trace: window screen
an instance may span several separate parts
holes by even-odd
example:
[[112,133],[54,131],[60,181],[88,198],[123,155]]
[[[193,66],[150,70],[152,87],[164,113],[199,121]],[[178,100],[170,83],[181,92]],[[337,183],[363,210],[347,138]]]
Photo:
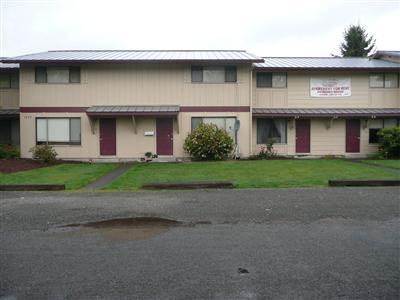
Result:
[[256,78],[257,83],[257,87],[262,87],[271,88],[272,86],[272,73],[257,73]]
[[236,66],[226,66],[225,69],[225,82],[237,82],[237,70]]
[[372,88],[398,88],[399,86],[399,78],[398,73],[371,73],[369,76],[369,86]]
[[211,66],[209,67],[204,67],[203,70],[203,82],[206,83],[221,83],[225,82],[225,68],[221,66]]
[[35,82],[38,83],[47,83],[47,72],[46,67],[36,67],[35,72]]
[[199,66],[192,66],[191,73],[192,82],[203,82],[203,68]]
[[398,74],[396,73],[386,73],[384,74],[385,80],[385,88],[398,88]]
[[47,67],[47,82],[50,83],[69,83],[69,68],[67,67]]
[[287,143],[287,119],[266,119],[258,118],[257,121],[257,144],[265,144],[273,142],[274,143]]
[[69,82],[72,83],[80,83],[81,79],[80,78],[80,68],[78,67],[70,67],[69,70]]

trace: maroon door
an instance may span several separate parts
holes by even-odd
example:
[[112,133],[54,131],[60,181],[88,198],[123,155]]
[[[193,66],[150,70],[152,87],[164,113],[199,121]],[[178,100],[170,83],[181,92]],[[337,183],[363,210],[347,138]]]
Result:
[[360,151],[360,120],[358,119],[350,119],[346,120],[346,152],[351,153],[359,153]]
[[310,120],[304,119],[297,119],[296,122],[296,153],[310,153]]
[[157,118],[156,121],[156,125],[157,147],[157,154],[160,155],[173,155],[173,119],[171,118]]
[[116,155],[116,121],[115,119],[103,118],[105,119],[100,119],[100,155]]

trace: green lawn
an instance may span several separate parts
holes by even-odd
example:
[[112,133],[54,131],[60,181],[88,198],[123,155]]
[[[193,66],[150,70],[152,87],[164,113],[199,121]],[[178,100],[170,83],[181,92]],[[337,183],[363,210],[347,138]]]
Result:
[[71,190],[82,188],[89,183],[106,174],[116,168],[118,164],[94,164],[83,163],[79,164],[63,164],[26,171],[6,174],[0,173],[0,184],[66,184],[66,189]]
[[120,189],[124,190],[140,188],[142,184],[152,182],[176,182],[206,180],[232,180],[237,188],[264,187],[296,187],[327,186],[328,179],[400,179],[400,171],[380,169],[371,166],[340,160],[265,160],[263,161],[237,161],[215,162],[198,162],[174,164],[136,164],[124,174],[105,187],[105,189]]
[[378,165],[391,167],[400,169],[400,159],[394,160],[396,159],[389,159],[387,160],[364,160],[364,162]]

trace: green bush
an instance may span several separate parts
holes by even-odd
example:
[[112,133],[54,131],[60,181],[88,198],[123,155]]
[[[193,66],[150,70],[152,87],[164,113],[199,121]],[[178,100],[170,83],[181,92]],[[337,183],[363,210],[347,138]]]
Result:
[[6,159],[19,158],[20,156],[20,152],[18,148],[18,147],[11,145],[4,144],[0,144],[0,159]]
[[39,160],[46,163],[51,163],[55,161],[56,159],[57,153],[52,146],[48,145],[38,145],[30,149],[30,153],[31,151],[33,153],[32,158],[33,156],[33,159]]
[[232,151],[234,146],[233,140],[224,129],[219,129],[216,125],[212,124],[200,124],[200,126],[187,136],[184,143],[184,150],[190,154],[192,158],[199,160],[222,160],[228,158]]
[[399,158],[400,156],[400,127],[396,127],[392,128],[383,128],[378,132],[379,140],[379,153],[381,157],[386,158]]

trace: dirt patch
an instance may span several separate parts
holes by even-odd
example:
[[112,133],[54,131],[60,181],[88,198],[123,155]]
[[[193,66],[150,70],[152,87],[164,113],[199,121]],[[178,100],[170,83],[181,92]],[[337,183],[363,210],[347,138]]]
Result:
[[7,160],[2,159],[1,161],[0,159],[0,172],[3,173],[11,173],[21,171],[31,170],[34,169],[48,166],[49,165],[42,162],[30,159],[5,159]]

